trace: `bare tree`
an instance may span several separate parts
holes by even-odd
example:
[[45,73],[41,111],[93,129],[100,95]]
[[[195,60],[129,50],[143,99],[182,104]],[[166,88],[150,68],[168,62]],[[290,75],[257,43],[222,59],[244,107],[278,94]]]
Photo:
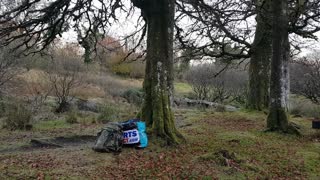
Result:
[[58,106],[56,109],[56,113],[61,113],[69,110],[70,102],[73,98],[73,91],[82,84],[81,74],[84,68],[82,67],[80,59],[81,57],[71,48],[59,48],[54,51],[53,56],[53,61],[49,64],[47,72],[48,79],[51,85],[52,90],[53,94],[57,97],[57,102]]
[[320,104],[320,57],[319,52],[315,52],[311,54],[310,54],[306,57],[296,60],[294,64],[291,64],[291,91],[292,93],[304,96],[309,99],[313,102],[317,104]]

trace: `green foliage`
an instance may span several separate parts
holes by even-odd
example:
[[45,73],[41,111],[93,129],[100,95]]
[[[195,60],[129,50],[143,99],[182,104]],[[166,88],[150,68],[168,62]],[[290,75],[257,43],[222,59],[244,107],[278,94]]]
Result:
[[135,62],[131,62],[133,63],[123,63],[112,65],[112,69],[111,67],[112,72],[113,72],[118,75],[133,78],[143,78],[144,76],[144,64]]
[[6,129],[13,130],[30,130],[32,127],[31,123],[32,113],[25,105],[18,103],[17,104],[13,104],[7,105],[5,109],[6,113],[6,117],[4,120],[4,126]]
[[34,126],[35,129],[39,130],[43,130],[47,131],[50,130],[48,131],[55,129],[62,129],[71,127],[71,124],[66,123],[66,121],[62,119],[60,121],[60,119],[58,120],[41,121],[37,123]]
[[116,106],[109,104],[108,104],[104,105],[104,106],[100,108],[100,113],[97,119],[97,122],[100,123],[106,123],[111,121],[115,121],[119,120],[120,114],[119,108],[116,107]]
[[127,63],[127,61],[123,61],[126,55],[121,53],[119,54],[117,54],[111,57],[110,61],[108,62],[109,64],[110,70],[114,73],[121,76],[133,78],[143,78],[145,73],[145,63],[141,61],[137,60],[138,61],[130,61],[130,58]]
[[135,88],[131,88],[131,89],[126,90],[121,96],[126,99],[129,103],[134,104],[138,106],[142,105],[143,99],[144,94],[142,89]]
[[68,113],[66,118],[66,122],[70,124],[74,124],[78,122],[78,118],[76,113],[73,111],[69,113]]
[[192,89],[191,85],[187,83],[180,82],[176,82],[175,84],[174,82],[174,89],[177,96],[182,96],[182,97],[184,96],[185,97],[192,93],[193,90]]
[[113,65],[111,70],[113,70],[111,71],[118,75],[125,76],[129,76],[130,74],[130,68],[128,64],[115,64],[117,65]]

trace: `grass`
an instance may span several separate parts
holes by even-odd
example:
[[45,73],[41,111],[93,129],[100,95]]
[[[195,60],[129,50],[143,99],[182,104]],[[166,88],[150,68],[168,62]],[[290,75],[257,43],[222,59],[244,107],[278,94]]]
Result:
[[[14,154],[0,154],[0,178],[4,179],[11,178],[18,178],[29,179],[43,177],[50,179],[130,179],[320,179],[320,153],[319,133],[310,129],[310,120],[302,118],[291,118],[291,120],[300,125],[306,133],[301,137],[277,133],[264,133],[266,116],[264,113],[243,111],[237,112],[223,112],[203,111],[188,109],[177,109],[175,113],[179,131],[183,133],[187,140],[186,144],[173,147],[158,147],[152,141],[147,149],[137,150],[126,147],[120,155],[94,153],[88,146],[69,147],[60,149],[50,149],[32,152],[22,152]],[[57,133],[59,129],[69,131],[73,133],[88,133],[101,126],[86,126],[79,128],[81,124],[68,125],[63,120],[56,122],[48,121],[35,125],[35,134],[40,133],[44,130]],[[0,140],[4,142],[6,138],[4,134]]]
[[192,87],[187,83],[179,82],[175,82],[174,85],[175,92],[177,96],[182,96],[183,98],[183,96],[187,95],[192,92]]
[[49,121],[43,121],[38,123],[34,125],[34,128],[37,130],[47,130],[58,129],[69,128],[72,126],[64,120],[51,120]]

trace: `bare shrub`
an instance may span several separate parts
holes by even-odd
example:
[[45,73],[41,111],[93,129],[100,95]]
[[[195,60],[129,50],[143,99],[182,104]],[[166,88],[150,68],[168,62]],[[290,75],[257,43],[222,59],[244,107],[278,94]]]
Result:
[[40,110],[43,106],[52,90],[50,82],[48,80],[46,72],[40,71],[33,71],[33,73],[28,73],[24,75],[27,82],[25,83],[24,87],[26,92],[26,96],[25,97],[26,101],[29,105],[30,109],[34,114],[40,111]]
[[223,103],[224,102],[231,102],[235,101],[241,103],[245,103],[246,95],[246,88],[248,79],[247,72],[235,68],[231,69],[227,69],[222,72],[220,72],[224,67],[223,65],[215,64],[204,64],[193,67],[187,72],[186,77],[187,82],[191,84],[194,93],[197,99]]
[[32,127],[31,123],[32,113],[24,104],[18,103],[11,103],[13,104],[8,104],[5,109],[6,113],[6,117],[4,120],[4,127],[10,130],[30,130]]
[[131,88],[127,90],[122,94],[122,97],[126,99],[129,103],[139,106],[142,104],[143,100],[143,98],[144,94],[142,89],[132,88]]
[[107,104],[102,107],[101,107],[100,111],[100,115],[98,116],[97,121],[99,123],[107,123],[111,121],[114,121],[119,120],[120,114],[120,112],[118,108],[114,107],[114,105],[108,104]]
[[66,122],[70,124],[74,124],[79,122],[78,121],[77,114],[74,112],[72,111],[68,113],[66,117]]
[[48,65],[47,74],[48,79],[51,85],[52,90],[53,94],[57,97],[57,102],[58,106],[55,111],[59,113],[65,112],[69,110],[70,102],[73,98],[73,91],[77,89],[82,83],[82,75],[85,68],[82,65],[80,57],[74,49],[70,48],[63,48],[59,49],[56,49],[53,55],[53,61]]
[[[134,88],[141,88],[142,84],[140,80],[134,79],[126,79],[122,78],[103,72],[98,74],[93,74],[91,73],[87,75],[84,79],[87,84],[91,84],[94,86],[99,87],[105,94],[104,96],[107,98],[111,96],[114,97],[118,97],[122,95],[127,89]],[[101,95],[101,92],[98,94]]]
[[213,70],[212,72],[213,69],[208,66],[200,65],[195,67],[194,67],[190,70],[188,72],[186,76],[186,79],[189,84],[191,84],[193,91],[195,94],[197,99],[202,100],[209,99],[209,93],[211,89],[211,83],[212,77],[209,77],[214,75]]

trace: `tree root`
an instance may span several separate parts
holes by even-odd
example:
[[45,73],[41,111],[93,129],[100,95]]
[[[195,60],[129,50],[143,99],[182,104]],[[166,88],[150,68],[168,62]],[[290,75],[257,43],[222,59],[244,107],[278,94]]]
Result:
[[286,134],[290,134],[300,136],[303,134],[300,131],[301,128],[296,123],[290,122],[286,128],[272,128],[274,129],[268,128],[263,131],[266,132],[281,132]]

